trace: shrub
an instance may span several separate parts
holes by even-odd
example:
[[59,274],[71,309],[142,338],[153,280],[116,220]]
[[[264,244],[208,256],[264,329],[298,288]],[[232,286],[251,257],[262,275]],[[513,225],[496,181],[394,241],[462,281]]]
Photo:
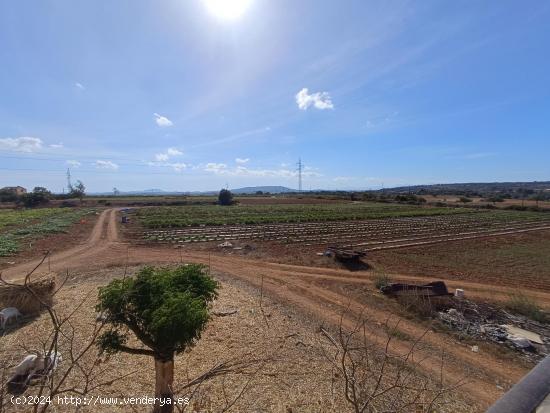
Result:
[[525,316],[533,320],[541,322],[546,322],[548,318],[547,314],[537,305],[535,301],[521,292],[517,292],[510,295],[505,307],[511,311]]
[[432,302],[432,298],[421,294],[411,294],[409,295],[403,295],[397,297],[397,301],[403,306],[405,310],[422,318],[432,318],[436,309],[436,305]]
[[375,287],[375,288],[379,290],[388,285],[392,282],[390,278],[386,273],[380,272],[375,275],[374,283]]
[[225,206],[234,204],[233,203],[233,196],[230,190],[226,189],[221,189],[218,196],[218,203]]

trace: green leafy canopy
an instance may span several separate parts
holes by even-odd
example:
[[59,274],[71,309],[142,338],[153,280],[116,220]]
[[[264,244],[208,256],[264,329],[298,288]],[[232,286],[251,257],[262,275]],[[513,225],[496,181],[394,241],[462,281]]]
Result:
[[105,314],[107,323],[111,325],[111,329],[103,334],[98,341],[99,347],[108,352],[133,350],[125,346],[129,330],[158,357],[171,358],[174,352],[181,352],[199,338],[209,318],[208,305],[217,295],[218,283],[208,275],[203,265],[181,265],[176,268],[162,268],[148,267],[142,268],[135,277],[115,280],[99,290],[99,302],[96,309]]

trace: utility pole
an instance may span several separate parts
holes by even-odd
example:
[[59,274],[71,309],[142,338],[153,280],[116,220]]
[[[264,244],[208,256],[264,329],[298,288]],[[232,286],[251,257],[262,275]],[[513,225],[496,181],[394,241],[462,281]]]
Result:
[[70,168],[68,168],[67,171],[67,178],[68,192],[71,192],[72,185],[71,178]]
[[297,167],[298,175],[299,191],[301,194],[302,190],[302,179],[303,163],[301,162],[301,158],[299,158],[299,160],[297,164],[298,168]]

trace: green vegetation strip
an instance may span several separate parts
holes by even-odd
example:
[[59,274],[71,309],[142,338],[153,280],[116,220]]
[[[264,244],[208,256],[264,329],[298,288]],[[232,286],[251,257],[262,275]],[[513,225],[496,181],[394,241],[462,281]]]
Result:
[[225,206],[210,205],[144,208],[137,210],[137,218],[144,227],[153,229],[158,228],[173,228],[204,225],[250,224],[289,223],[338,221],[429,216],[477,213],[474,209],[458,208],[436,208],[405,205],[374,203],[343,203],[341,204],[304,205],[247,205]]
[[0,256],[9,256],[19,251],[21,242],[42,238],[50,234],[61,233],[66,232],[67,228],[74,224],[85,216],[95,212],[95,209],[70,209],[49,208],[45,209],[16,211],[0,211]]
[[0,209],[0,231],[8,227],[16,226],[20,226],[38,219],[46,219],[53,216],[62,215],[67,212],[66,210],[57,208],[43,208],[41,209],[24,209],[18,210],[8,209],[10,210]]

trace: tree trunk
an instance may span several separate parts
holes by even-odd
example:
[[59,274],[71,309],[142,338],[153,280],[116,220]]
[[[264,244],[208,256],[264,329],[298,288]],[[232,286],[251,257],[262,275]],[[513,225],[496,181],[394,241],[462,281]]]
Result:
[[172,413],[174,409],[173,400],[173,389],[174,367],[174,362],[173,358],[167,360],[155,358],[155,372],[156,376],[155,391],[155,395],[156,401],[154,406],[153,413]]

